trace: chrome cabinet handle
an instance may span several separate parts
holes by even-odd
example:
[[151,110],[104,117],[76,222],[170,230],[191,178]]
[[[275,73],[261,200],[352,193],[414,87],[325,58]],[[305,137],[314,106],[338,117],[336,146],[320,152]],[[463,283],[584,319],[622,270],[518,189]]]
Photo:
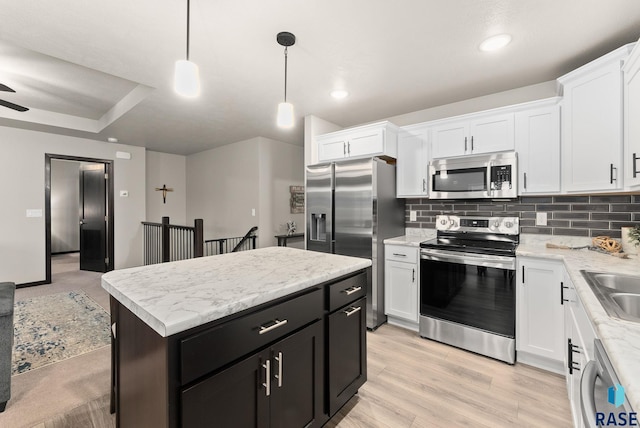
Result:
[[283,356],[282,352],[279,352],[275,359],[278,363],[278,372],[279,373],[275,374],[275,377],[278,381],[278,387],[282,387],[283,377]]
[[638,158],[636,155],[636,153],[633,153],[633,178],[636,178],[638,172],[637,169],[637,162]]
[[347,142],[347,151],[350,156],[350,142]]
[[353,307],[353,305],[349,310],[342,311],[347,315],[345,316],[349,317],[354,314],[360,311],[361,309],[361,307]]
[[527,174],[525,171],[524,176],[524,189],[528,188],[527,187]]
[[346,143],[343,142],[343,153],[345,156],[347,152],[346,151]]
[[412,282],[415,282],[415,269],[416,268],[412,269]]
[[464,144],[464,150],[466,153],[467,149],[467,137],[465,137]]
[[261,366],[266,369],[265,370],[265,382],[261,385],[265,387],[265,394],[267,397],[270,396],[270,391],[271,387],[270,382],[270,375],[271,377],[270,370],[270,360],[266,360],[266,362]]
[[472,135],[471,140],[471,152],[473,152],[474,148],[474,138]]
[[274,324],[268,327],[266,327],[263,325],[261,325],[258,333],[261,335],[273,330],[286,324],[287,324],[288,320],[285,319],[281,321],[277,319],[274,319]]
[[423,192],[426,192],[426,179],[423,178],[422,182],[422,186]]
[[398,253],[392,253],[394,256],[407,257],[407,255],[406,254]]
[[357,292],[361,290],[363,288],[360,286],[356,286],[343,290],[342,291],[342,292],[348,294],[346,295],[350,295]]

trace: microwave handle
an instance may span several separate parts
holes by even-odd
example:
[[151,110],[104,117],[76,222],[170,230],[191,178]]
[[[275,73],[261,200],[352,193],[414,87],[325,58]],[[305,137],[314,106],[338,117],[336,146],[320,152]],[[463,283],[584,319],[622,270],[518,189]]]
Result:
[[493,190],[491,184],[491,171],[493,166],[493,162],[492,160],[488,162],[487,171],[487,193],[488,197],[493,197]]

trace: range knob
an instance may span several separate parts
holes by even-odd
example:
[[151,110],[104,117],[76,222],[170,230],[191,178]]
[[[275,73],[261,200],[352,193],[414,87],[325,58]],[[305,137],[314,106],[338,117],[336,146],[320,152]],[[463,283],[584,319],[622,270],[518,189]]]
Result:
[[510,229],[511,228],[514,226],[513,222],[509,221],[507,221],[506,223],[505,221],[505,226]]
[[496,220],[493,225],[493,227],[497,229],[497,227],[498,229],[500,225],[500,221],[498,220]]
[[449,222],[444,218],[443,217],[440,221],[441,225],[443,225],[443,226],[447,224]]

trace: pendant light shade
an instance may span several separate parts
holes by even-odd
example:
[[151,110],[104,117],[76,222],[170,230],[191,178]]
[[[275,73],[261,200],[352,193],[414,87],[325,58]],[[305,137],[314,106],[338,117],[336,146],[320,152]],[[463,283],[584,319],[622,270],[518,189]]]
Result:
[[277,121],[277,125],[282,128],[292,128],[294,125],[294,109],[292,104],[287,102],[283,102],[278,104]]
[[175,64],[174,89],[177,93],[186,97],[195,97],[199,95],[200,89],[199,68],[195,63],[185,60],[178,60]]
[[187,23],[186,46],[186,60],[179,60],[175,62],[174,81],[174,89],[179,94],[186,97],[195,97],[199,95],[200,91],[200,85],[199,70],[197,65],[189,60],[189,48],[190,26],[190,0],[187,0]]
[[285,59],[284,86],[284,102],[278,104],[277,119],[277,125],[282,128],[291,128],[295,125],[294,116],[294,109],[292,104],[287,102],[287,79],[288,51],[288,47],[295,44],[295,35],[288,32],[280,32],[277,36],[277,41],[280,45],[285,47],[284,53]]

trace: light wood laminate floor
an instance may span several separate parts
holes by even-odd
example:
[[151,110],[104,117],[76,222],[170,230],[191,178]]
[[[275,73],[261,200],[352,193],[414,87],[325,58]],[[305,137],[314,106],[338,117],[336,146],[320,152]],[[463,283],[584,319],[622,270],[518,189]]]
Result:
[[[330,427],[393,428],[410,427],[414,428],[471,426],[480,427],[570,427],[572,423],[564,378],[523,364],[510,365],[436,342],[420,338],[416,333],[384,324],[377,331],[368,333],[368,380],[358,393],[326,426]],[[36,428],[115,427],[115,419],[108,411],[108,395],[70,411],[40,425]]]

